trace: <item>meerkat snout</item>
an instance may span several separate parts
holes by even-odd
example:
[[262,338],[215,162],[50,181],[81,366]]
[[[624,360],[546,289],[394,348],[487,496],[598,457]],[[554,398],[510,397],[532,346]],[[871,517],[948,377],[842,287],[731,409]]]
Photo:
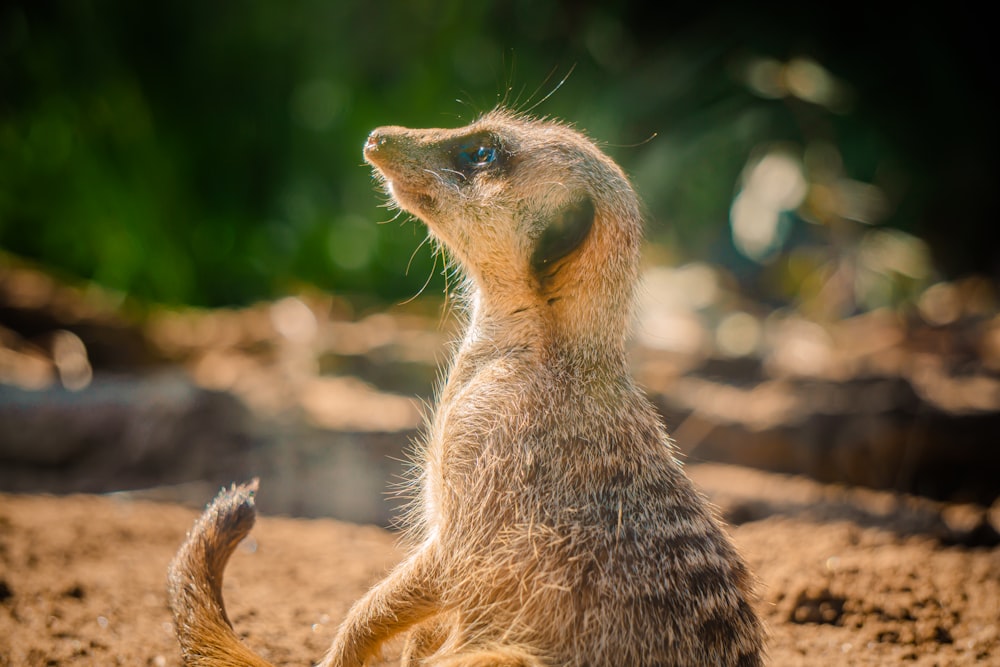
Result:
[[377,129],[371,132],[366,139],[363,149],[363,154],[367,157],[378,148],[381,139]]

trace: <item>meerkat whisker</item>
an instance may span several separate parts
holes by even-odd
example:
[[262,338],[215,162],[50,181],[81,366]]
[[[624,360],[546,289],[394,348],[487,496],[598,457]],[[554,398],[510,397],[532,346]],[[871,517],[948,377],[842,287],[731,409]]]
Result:
[[[435,273],[438,259],[438,253],[432,253],[433,263],[428,275],[420,289],[413,295],[397,305],[405,305],[413,301],[420,296],[430,283]],[[429,237],[425,237],[418,248],[428,241]],[[407,273],[409,268],[409,263],[407,266]],[[413,257],[411,253],[411,262]]]

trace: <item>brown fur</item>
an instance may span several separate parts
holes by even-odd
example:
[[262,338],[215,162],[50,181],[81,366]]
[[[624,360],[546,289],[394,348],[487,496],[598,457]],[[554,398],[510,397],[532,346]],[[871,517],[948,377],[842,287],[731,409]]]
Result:
[[[398,206],[422,219],[468,276],[469,325],[442,390],[422,451],[421,493],[414,523],[416,546],[409,557],[352,607],[322,665],[328,667],[362,666],[392,634],[411,629],[403,664],[456,667],[762,665],[763,630],[751,606],[752,577],[705,502],[684,474],[659,418],[629,376],[624,345],[637,278],[641,223],[637,199],[623,172],[580,133],[560,123],[525,118],[499,110],[455,131],[379,128],[370,135],[364,151]],[[228,511],[243,511],[239,490],[214,502],[171,567],[171,600],[186,658],[191,665],[256,665],[227,625],[218,588],[226,556],[250,526],[228,519]]]

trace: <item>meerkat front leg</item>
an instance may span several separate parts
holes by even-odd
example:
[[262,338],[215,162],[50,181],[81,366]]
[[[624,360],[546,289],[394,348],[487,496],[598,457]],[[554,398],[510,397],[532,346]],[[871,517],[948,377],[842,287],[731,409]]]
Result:
[[439,611],[437,588],[432,572],[430,549],[424,549],[401,564],[385,579],[374,586],[366,595],[353,605],[325,657],[318,667],[362,667],[377,651],[382,643],[394,635],[430,617]]
[[429,619],[414,627],[410,632],[405,642],[400,661],[400,667],[417,667],[424,664],[423,660],[432,655],[441,648],[455,629],[455,620],[449,615],[440,615]]

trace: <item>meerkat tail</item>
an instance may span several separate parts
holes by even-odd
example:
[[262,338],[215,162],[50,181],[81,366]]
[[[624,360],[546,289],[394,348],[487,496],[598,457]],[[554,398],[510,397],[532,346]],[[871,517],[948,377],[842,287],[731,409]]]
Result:
[[177,636],[181,645],[184,662],[188,667],[272,667],[269,663],[254,654],[240,642],[233,629],[225,609],[222,594],[224,568],[238,544],[249,533],[255,522],[254,494],[258,486],[258,479],[223,490],[200,517],[170,565],[168,579],[168,594]]

